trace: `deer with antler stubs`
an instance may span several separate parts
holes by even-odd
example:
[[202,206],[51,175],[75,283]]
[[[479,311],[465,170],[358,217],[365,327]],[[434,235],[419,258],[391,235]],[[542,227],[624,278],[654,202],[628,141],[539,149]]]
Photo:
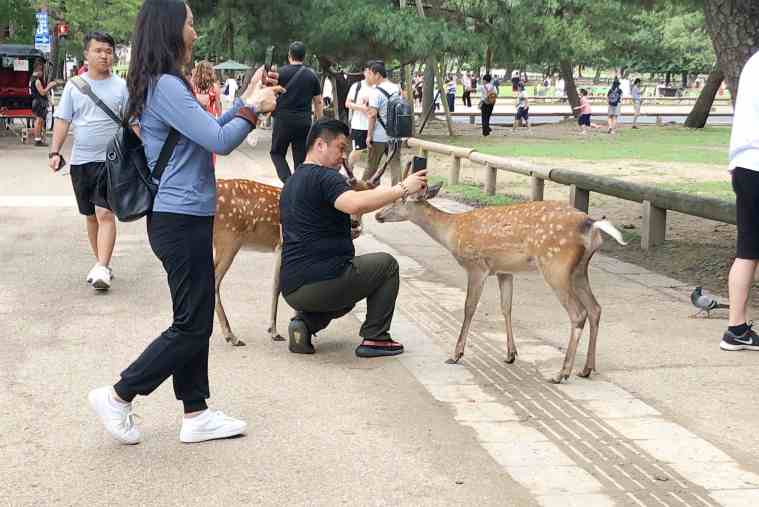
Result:
[[517,353],[511,322],[513,273],[538,269],[567,312],[571,322],[569,342],[561,371],[552,381],[558,384],[570,376],[581,334],[587,319],[590,329],[590,338],[585,367],[579,375],[587,378],[596,368],[596,346],[601,309],[591,290],[588,275],[588,264],[602,244],[601,230],[624,245],[621,233],[607,220],[595,221],[584,213],[564,203],[543,201],[477,209],[459,214],[446,213],[430,204],[428,200],[436,196],[443,185],[439,184],[418,195],[388,205],[374,216],[378,222],[412,221],[448,250],[467,272],[468,281],[463,324],[452,357],[447,361],[455,365],[463,355],[469,328],[487,278],[496,274],[499,284],[502,310],[505,320],[507,339],[506,363],[514,363]]
[[[279,201],[282,188],[247,179],[219,179],[217,183],[217,203],[213,234],[216,299],[215,311],[225,340],[235,346],[246,345],[232,331],[221,300],[220,285],[226,273],[231,266],[238,252],[242,249],[264,252],[273,252],[275,256],[270,314],[270,325],[268,331],[273,342],[285,340],[277,331],[276,322],[280,289],[281,245],[280,214]],[[366,182],[358,180],[354,177],[351,162],[358,157],[356,155],[344,163],[343,167],[353,190],[366,190],[375,187],[378,183],[378,177]],[[355,238],[361,232],[360,217],[352,217],[353,233]]]

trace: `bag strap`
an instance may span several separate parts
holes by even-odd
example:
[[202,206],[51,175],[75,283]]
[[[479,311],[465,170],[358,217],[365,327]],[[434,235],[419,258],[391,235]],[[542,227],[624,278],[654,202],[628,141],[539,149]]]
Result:
[[356,90],[355,92],[353,101],[356,102],[358,97],[358,95],[362,85],[362,81],[358,81],[357,84]]
[[[386,98],[390,98],[392,94],[391,94],[385,90],[380,86],[376,86],[376,89],[383,93],[384,94]],[[386,132],[387,134],[387,129],[386,125],[382,119],[381,116],[378,111],[377,118],[383,128]]]
[[296,83],[297,79],[307,68],[308,67],[304,64],[303,63],[296,73],[293,76],[287,83],[284,87],[285,87],[286,90],[290,85]]
[[179,139],[179,132],[171,126],[168,135],[159,155],[159,157],[153,172],[152,177],[158,180],[159,182]]
[[80,92],[86,95],[102,110],[115,122],[120,125],[123,125],[123,120],[116,115],[92,90],[89,84],[80,76],[77,76],[70,79]]

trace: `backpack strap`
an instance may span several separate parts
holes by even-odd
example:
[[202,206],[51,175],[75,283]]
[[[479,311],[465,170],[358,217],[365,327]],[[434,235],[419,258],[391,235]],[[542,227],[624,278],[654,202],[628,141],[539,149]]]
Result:
[[152,174],[152,177],[158,180],[159,182],[172,154],[179,139],[179,132],[171,126],[166,140],[162,148],[157,162]]
[[120,125],[123,125],[124,121],[106,105],[92,90],[89,84],[80,76],[71,78],[72,83],[75,85],[80,92],[86,95],[115,122]]
[[362,81],[358,81],[357,84],[356,90],[354,96],[353,102],[356,102],[358,97],[358,95],[362,85]]
[[[379,86],[375,86],[377,87],[375,88],[384,94],[386,98],[390,98],[392,94],[391,94]],[[383,128],[386,132],[387,134],[387,130],[386,125],[382,119],[381,116],[378,110],[377,119],[379,121]]]
[[296,72],[290,80],[289,79],[286,85],[284,85],[285,89],[287,89],[290,85],[295,83],[296,82],[298,77],[308,68],[305,64],[302,64],[300,68]]

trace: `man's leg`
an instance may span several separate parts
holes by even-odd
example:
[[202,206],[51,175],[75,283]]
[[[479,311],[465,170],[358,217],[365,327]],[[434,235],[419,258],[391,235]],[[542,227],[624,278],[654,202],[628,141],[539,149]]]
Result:
[[88,238],[92,251],[97,261],[99,261],[98,243],[98,239],[99,225],[98,220],[95,214],[85,216],[87,229]]
[[754,274],[756,270],[758,262],[757,260],[736,258],[731,268],[729,275],[729,326],[738,326],[747,322],[746,311],[750,290],[754,280]]
[[288,125],[277,117],[273,122],[272,137],[272,142],[270,151],[270,155],[278,176],[283,183],[290,177],[291,171],[286,159],[287,150],[290,142]]
[[307,149],[306,151],[307,139],[312,123],[308,122],[301,125],[295,126],[292,127],[292,152],[294,164],[294,170],[296,170],[304,161],[306,157]]
[[369,149],[367,166],[364,172],[362,179],[364,181],[370,180],[378,170],[382,157],[386,150],[387,143],[383,143],[373,142]]
[[98,207],[96,207],[96,229],[97,245],[95,252],[99,264],[103,266],[109,267],[116,239],[116,223],[114,214],[110,210]]

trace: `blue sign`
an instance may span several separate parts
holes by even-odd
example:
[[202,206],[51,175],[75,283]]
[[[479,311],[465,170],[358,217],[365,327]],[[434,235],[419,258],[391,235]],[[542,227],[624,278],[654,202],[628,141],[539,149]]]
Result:
[[36,13],[37,25],[35,36],[35,48],[45,53],[50,53],[51,50],[50,45],[50,35],[48,21],[48,15],[47,11],[39,11]]

